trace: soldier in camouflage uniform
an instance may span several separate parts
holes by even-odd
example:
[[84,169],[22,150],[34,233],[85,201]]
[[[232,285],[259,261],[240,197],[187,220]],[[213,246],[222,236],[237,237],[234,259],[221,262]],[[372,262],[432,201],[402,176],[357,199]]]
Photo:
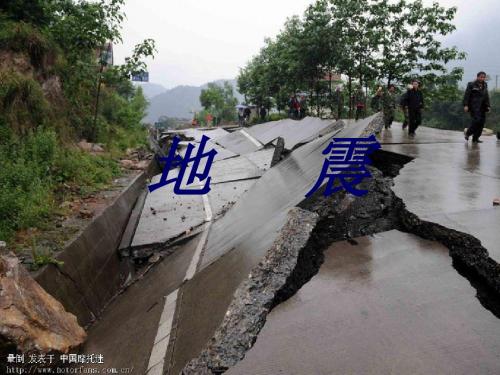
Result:
[[380,112],[381,110],[381,101],[383,93],[383,88],[380,86],[378,86],[374,96],[372,98],[370,104],[371,108],[373,112]]
[[336,121],[340,119],[342,115],[343,105],[343,91],[341,85],[337,86],[335,91],[333,94],[332,98],[331,107],[332,113],[336,119]]
[[385,88],[382,98],[382,106],[384,121],[384,125],[385,129],[390,128],[392,123],[394,119],[395,110],[396,106],[395,87],[393,84],[390,84],[386,90]]
[[366,101],[364,93],[362,87],[359,87],[355,94],[354,95],[354,103],[356,108],[355,119],[357,122],[359,118],[364,118],[364,114],[365,104]]

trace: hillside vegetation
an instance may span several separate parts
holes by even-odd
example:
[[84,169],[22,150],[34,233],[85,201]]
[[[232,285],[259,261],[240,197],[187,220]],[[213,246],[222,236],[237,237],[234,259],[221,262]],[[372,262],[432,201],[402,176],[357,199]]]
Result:
[[[141,124],[147,104],[141,90],[132,87],[129,76],[145,68],[142,58],[153,54],[154,42],[149,39],[135,49],[132,56],[121,66],[104,66],[98,57],[106,43],[120,40],[119,26],[124,16],[121,12],[122,0],[81,1],[63,0],[3,0],[0,5],[0,240],[12,242],[18,230],[34,227],[41,228],[50,224],[50,219],[60,211],[58,204],[72,194],[85,194],[104,187],[121,172],[116,160],[128,149],[144,145],[146,140],[146,130]],[[95,155],[80,150],[75,144],[82,139],[101,144],[106,152]],[[96,98],[99,79],[102,83],[98,111],[95,118]]]

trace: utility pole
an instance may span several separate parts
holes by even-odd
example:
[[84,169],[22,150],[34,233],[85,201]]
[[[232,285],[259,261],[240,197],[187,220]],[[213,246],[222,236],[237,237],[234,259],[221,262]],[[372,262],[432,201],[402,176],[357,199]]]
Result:
[[99,58],[100,68],[98,75],[98,79],[96,96],[95,109],[92,130],[92,141],[96,141],[97,134],[97,122],[99,102],[102,80],[102,74],[104,69],[108,62],[108,58],[111,52],[111,41],[107,46],[106,52],[101,49]]

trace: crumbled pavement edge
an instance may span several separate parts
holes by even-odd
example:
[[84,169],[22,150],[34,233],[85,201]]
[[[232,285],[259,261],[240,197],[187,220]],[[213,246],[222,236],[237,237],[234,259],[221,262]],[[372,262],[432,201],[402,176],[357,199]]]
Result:
[[187,374],[208,374],[224,372],[243,358],[246,352],[253,346],[258,334],[265,322],[267,315],[275,304],[274,300],[277,293],[287,282],[288,277],[296,267],[300,252],[306,244],[319,218],[317,214],[298,208],[292,208],[288,213],[287,221],[266,255],[252,271],[249,276],[240,286],[236,292],[221,325],[199,357],[187,364],[182,373]]
[[264,258],[251,272],[248,278],[237,289],[223,321],[198,358],[192,360],[182,369],[182,374],[207,374],[222,373],[243,359],[247,351],[253,346],[270,310],[294,294],[317,273],[323,261],[323,250],[332,242],[394,229],[395,218],[393,204],[392,179],[383,177],[381,172],[374,168],[370,168],[374,178],[365,180],[360,187],[369,191],[368,195],[358,199],[344,193],[334,194],[325,198],[322,191],[318,191],[311,199],[307,199],[298,207],[290,210],[288,220]]
[[[294,262],[295,268],[288,269],[289,275],[278,290],[277,284],[273,284],[273,288],[268,288],[267,279],[256,280],[257,276],[268,276],[261,267],[275,267],[287,256],[282,252],[273,254],[278,240],[269,251],[266,257],[252,272],[249,279],[244,282],[237,291],[223,323],[198,358],[191,361],[184,367],[182,374],[212,374],[222,373],[245,357],[246,352],[253,346],[270,310],[290,297],[317,273],[323,261],[323,250],[332,242],[344,240],[355,242],[352,238],[388,231],[394,229],[413,234],[425,239],[441,243],[449,249],[449,254],[457,271],[470,282],[477,292],[477,297],[483,306],[500,318],[500,265],[489,257],[488,252],[475,237],[434,223],[421,220],[418,216],[408,211],[402,199],[396,196],[392,189],[393,179],[400,170],[411,158],[397,154],[379,151],[374,161],[375,168],[369,167],[373,178],[362,183],[361,188],[369,190],[369,195],[356,199],[349,195],[340,193],[325,198],[319,191],[310,199],[304,200],[299,206],[311,214],[315,213],[319,216],[306,244],[298,253]],[[269,257],[276,263],[267,263]],[[254,306],[257,300],[263,305]],[[290,264],[288,258],[286,264]]]

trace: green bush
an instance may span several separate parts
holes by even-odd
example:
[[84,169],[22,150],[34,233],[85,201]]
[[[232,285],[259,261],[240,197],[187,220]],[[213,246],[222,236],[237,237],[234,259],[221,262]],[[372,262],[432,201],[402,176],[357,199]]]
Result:
[[55,131],[41,128],[22,138],[17,137],[4,123],[0,123],[0,190],[0,240],[10,240],[17,230],[32,227],[43,228],[49,218],[57,212],[57,206],[54,191],[63,184],[77,186],[83,194],[105,187],[113,178],[119,175],[120,171],[118,164],[108,156],[95,156],[76,149],[64,147],[59,143]]
[[44,123],[49,113],[49,107],[39,83],[31,78],[22,75],[12,70],[10,71],[0,71],[0,109],[5,118],[18,133],[26,133],[29,129],[34,128]]
[[[17,63],[0,69],[0,240],[11,241],[17,231],[32,227],[42,228],[51,224],[51,218],[60,211],[57,205],[79,190],[80,195],[102,189],[121,173],[117,160],[126,149],[146,145],[148,132],[141,123],[147,104],[141,90],[136,90],[127,78],[117,77],[111,82],[104,77],[96,126],[93,126],[99,68],[94,49],[106,40],[113,40],[117,29],[109,24],[119,24],[118,2],[109,3],[103,11],[101,3],[89,2],[79,3],[14,0],[0,6],[0,53],[15,55],[24,66],[20,68]],[[104,143],[106,154],[96,156],[79,150],[73,144],[83,138]],[[46,96],[41,86],[50,78],[56,78],[50,82],[61,86],[62,93],[50,89]],[[72,35],[68,38],[60,30],[65,30]],[[99,21],[111,19],[115,21],[108,23]],[[69,6],[64,12],[59,6]],[[79,33],[83,26],[87,34]]]
[[31,64],[37,69],[43,68],[46,64],[47,60],[54,60],[58,50],[55,44],[38,29],[27,23],[23,22],[4,21],[0,20],[0,50],[4,50],[22,53],[26,53],[30,58]]
[[0,238],[9,239],[16,230],[42,224],[50,215],[54,208],[54,201],[51,191],[51,181],[47,177],[55,160],[57,142],[55,134],[51,131],[40,130],[31,134],[23,141],[17,140],[4,124],[0,124],[1,133],[6,134],[10,142],[1,142],[0,147]]
[[287,117],[289,116],[285,113],[272,113],[268,115],[268,121],[276,121],[289,118]]

